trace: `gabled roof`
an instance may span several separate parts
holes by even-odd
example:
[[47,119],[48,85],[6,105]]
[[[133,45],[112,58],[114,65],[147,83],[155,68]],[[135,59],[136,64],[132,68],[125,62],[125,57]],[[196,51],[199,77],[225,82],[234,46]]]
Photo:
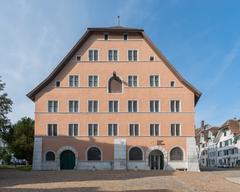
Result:
[[240,132],[240,124],[239,120],[238,120],[231,119],[227,121],[222,125],[221,129],[223,129],[227,128],[234,134],[239,134]]
[[114,27],[94,28],[88,28],[87,30],[81,38],[63,59],[50,74],[47,78],[42,81],[39,85],[27,94],[27,95],[31,100],[35,101],[35,97],[37,93],[50,83],[65,66],[79,49],[86,41],[91,34],[95,32],[112,32],[133,33],[138,33],[142,35],[143,37],[155,51],[158,56],[164,61],[169,69],[175,74],[178,79],[194,93],[195,97],[195,105],[199,99],[202,93],[198,90],[186,80],[182,77],[168,60],[161,52],[153,43],[147,35],[145,34],[143,29],[131,28],[120,26],[112,26]]

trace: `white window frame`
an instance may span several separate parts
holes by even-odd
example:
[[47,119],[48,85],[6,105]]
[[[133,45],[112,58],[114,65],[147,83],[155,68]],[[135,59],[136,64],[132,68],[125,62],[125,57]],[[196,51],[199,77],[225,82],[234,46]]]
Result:
[[[89,99],[87,105],[87,109],[88,113],[95,113],[99,112],[99,100],[93,99]],[[89,109],[89,102],[92,101],[97,101],[97,111],[95,112],[90,112]],[[94,105],[92,106],[94,107]],[[93,109],[94,109],[95,108],[93,108]]]
[[[119,134],[119,124],[117,123],[109,123],[107,124],[107,128],[108,134],[107,135],[111,137],[117,137]],[[112,134],[114,135],[109,135],[109,125],[115,125],[113,124],[117,125],[117,135],[116,135]],[[113,130],[114,130],[112,126],[112,132],[113,134]]]
[[[78,113],[80,110],[79,111],[80,107],[80,101],[78,100],[70,99],[72,100],[68,100],[68,112],[71,113]],[[73,109],[75,109],[75,103],[77,100],[78,104],[78,110],[76,111],[71,112],[70,109],[70,101],[73,101]]]
[[[99,76],[97,75],[88,75],[88,87],[94,88],[95,87],[99,87]],[[89,80],[90,77],[97,77],[97,85],[95,86],[90,86],[90,81],[89,83],[90,78]]]
[[[174,123],[171,123],[170,126],[170,136],[175,137],[183,136],[182,135],[182,130],[181,132],[182,128],[182,127],[181,123],[175,122]],[[179,136],[176,135],[176,126],[175,129],[175,135],[172,135],[171,132],[171,128],[172,124],[175,124],[173,125],[179,124]]]
[[[136,137],[141,136],[140,131],[140,123],[134,122],[130,123],[128,125],[128,135],[131,137]],[[133,125],[131,124],[136,125],[137,123],[138,127],[138,133],[140,134],[136,135],[135,130],[135,126],[134,129],[134,134],[132,135],[130,135],[130,125]]]
[[[68,136],[75,137],[75,136],[79,136],[79,124],[77,123],[69,123],[68,126]],[[69,131],[70,125],[77,125],[77,130],[78,134],[77,135],[73,134],[75,135],[69,135]],[[74,130],[73,128],[73,132],[74,134]]]
[[[119,102],[120,104],[119,100],[108,100],[108,112],[113,113],[118,113],[119,111],[119,107],[120,105]],[[117,112],[113,111],[115,112],[110,112],[109,108],[110,110],[110,101],[117,101],[118,103],[118,111]],[[113,107],[113,109],[114,109],[114,108]]]
[[[128,87],[139,87],[139,80],[138,75],[128,75]],[[137,79],[137,85],[135,86],[129,86],[129,78],[132,77],[132,84],[134,82],[133,79],[133,77],[136,77]]]
[[[68,76],[68,85],[70,88],[75,88],[80,86],[80,78],[79,78],[79,75],[74,75],[73,74]],[[74,77],[74,79],[75,79],[75,77],[78,77],[78,81],[77,81],[78,84],[77,86],[74,84],[74,86],[72,86],[70,85],[70,79],[71,77]],[[74,80],[74,83],[75,83],[75,80]]]
[[[47,105],[47,109],[48,113],[57,113],[58,111],[59,113],[59,101],[57,100],[48,100]],[[51,111],[49,111],[49,102],[57,102],[57,108],[56,112],[54,110],[54,104],[53,106],[52,104],[52,108],[53,110]]]
[[[87,135],[88,137],[94,137],[99,136],[99,123],[94,123],[95,122],[91,123],[88,123],[87,126]],[[97,125],[97,135],[92,135],[90,136],[89,133],[89,126],[90,124],[94,125],[95,124]],[[93,131],[93,133],[94,133],[94,132]]]
[[[100,57],[100,53],[99,49],[88,49],[88,61],[91,62],[96,62],[101,60],[99,59]],[[97,51],[98,52],[98,56],[96,61],[94,58],[94,51]],[[89,53],[90,55],[90,51],[93,51],[93,60],[90,60]]]
[[[127,111],[130,113],[137,113],[139,110],[139,104],[138,100],[134,99],[130,99],[128,100],[127,101]],[[136,101],[137,103],[137,111],[136,112],[132,110],[130,112],[129,109],[129,101],[133,101],[131,102]],[[131,106],[133,107],[133,105]],[[134,108],[132,108],[132,109],[133,109]]]
[[[154,99],[152,99],[154,100],[150,100],[149,103],[149,112],[154,113],[162,112],[161,111],[161,106],[160,108],[161,104],[160,100],[155,99],[157,100]],[[154,105],[154,109],[152,112],[151,109],[151,101],[152,101],[154,102],[154,103],[153,107]],[[155,102],[159,102],[158,103],[158,111],[156,111],[155,104]]]
[[[107,54],[107,58],[109,62],[114,62],[119,61],[119,49],[113,49],[115,48],[111,49],[108,49]],[[113,52],[113,56],[112,54],[113,57],[113,60],[109,60],[109,51],[112,51]],[[114,60],[114,51],[117,51],[117,60]]]
[[[154,137],[161,136],[161,132],[160,123],[156,122],[150,122],[149,127],[149,136],[150,136]],[[156,133],[155,129],[156,129],[155,125],[158,125],[159,127],[159,135],[154,134]],[[154,133],[152,136],[151,133],[151,125],[154,125]]]
[[[58,136],[58,124],[54,122],[49,122],[51,123],[47,123],[46,128],[46,135],[50,137],[54,137]],[[48,135],[48,127],[49,125],[53,125],[56,124],[57,126],[57,130],[56,128],[57,132],[56,136],[52,135]]]
[[[151,74],[149,77],[149,87],[156,87],[160,87],[161,85],[160,75],[158,74]],[[155,77],[154,78],[154,79],[153,83],[154,81],[154,85],[152,86],[151,86],[151,76]],[[156,76],[158,76],[158,80],[159,84],[160,85],[156,86]]]
[[[129,49],[128,48],[127,53],[128,62],[135,62],[139,61],[139,50],[137,49]],[[129,60],[129,51],[132,51],[132,58],[134,58],[134,53],[133,55],[134,51],[137,51],[137,60]]]
[[[182,103],[180,99],[171,99],[169,102],[169,106],[171,114],[172,113],[177,113],[182,112]],[[176,102],[175,102],[174,107],[174,111],[171,111],[171,103],[172,101],[179,101],[179,111],[176,110]]]

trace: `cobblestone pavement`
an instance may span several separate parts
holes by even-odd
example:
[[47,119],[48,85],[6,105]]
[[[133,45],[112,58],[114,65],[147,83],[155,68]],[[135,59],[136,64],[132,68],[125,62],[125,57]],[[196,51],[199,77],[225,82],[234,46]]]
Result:
[[182,191],[191,192],[203,192],[205,191],[210,192],[214,191],[221,192],[240,192],[240,185],[227,180],[226,178],[240,177],[240,170],[232,171],[198,172],[200,173],[189,172],[150,171],[80,171],[36,171],[26,172],[9,169],[0,169],[0,191],[9,192],[19,192],[23,191],[32,192],[41,192],[46,191],[51,192],[60,191],[64,192],[75,191],[119,191],[136,192],[134,191],[143,192],[158,192],[156,191],[165,192],[184,192]]

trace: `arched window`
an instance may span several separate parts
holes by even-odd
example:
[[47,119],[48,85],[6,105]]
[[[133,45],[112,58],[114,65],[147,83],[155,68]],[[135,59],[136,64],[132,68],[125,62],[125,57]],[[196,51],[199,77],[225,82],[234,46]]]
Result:
[[46,153],[46,161],[54,161],[55,160],[55,156],[54,152],[50,151]]
[[173,148],[170,152],[170,160],[183,160],[183,151],[178,147]]
[[129,160],[143,160],[143,154],[142,150],[138,147],[134,147],[130,149],[129,154]]
[[87,154],[87,159],[90,160],[101,160],[101,151],[96,147],[90,147],[92,148],[88,149]]
[[117,76],[115,72],[114,72],[112,77],[109,79],[108,86],[108,92],[111,93],[121,93],[122,91],[122,83],[121,79]]

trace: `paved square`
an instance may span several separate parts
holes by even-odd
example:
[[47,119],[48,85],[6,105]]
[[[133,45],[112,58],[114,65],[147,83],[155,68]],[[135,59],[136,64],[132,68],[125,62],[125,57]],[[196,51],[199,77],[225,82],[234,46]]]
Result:
[[240,192],[240,185],[230,181],[226,178],[236,178],[240,177],[240,170],[228,171],[202,172],[198,173],[192,172],[182,172],[144,171],[97,171],[93,172],[85,171],[36,171],[26,172],[10,169],[0,169],[0,191],[9,192],[18,192],[25,191],[29,192],[48,191],[61,191],[65,192],[74,191],[138,191],[142,192],[153,191],[171,192],[175,191],[180,192],[184,191],[191,192],[215,191],[222,192]]

